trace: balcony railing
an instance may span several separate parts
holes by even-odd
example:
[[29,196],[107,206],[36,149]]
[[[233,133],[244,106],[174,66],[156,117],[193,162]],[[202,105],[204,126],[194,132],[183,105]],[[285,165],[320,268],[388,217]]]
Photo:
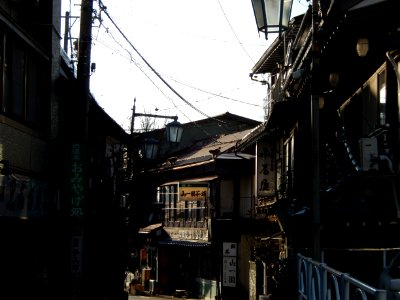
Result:
[[191,208],[163,208],[164,214],[164,227],[182,227],[203,228],[207,227],[207,207],[193,207]]

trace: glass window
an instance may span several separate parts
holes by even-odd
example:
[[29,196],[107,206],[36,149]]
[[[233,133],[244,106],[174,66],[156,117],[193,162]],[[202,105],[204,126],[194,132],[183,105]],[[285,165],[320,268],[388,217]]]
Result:
[[[206,200],[184,200],[188,198],[187,190],[182,189],[181,193],[183,193],[181,200],[178,184],[172,184],[158,187],[158,193],[157,198],[160,204],[164,204],[164,224],[173,226],[179,224],[179,226],[185,226],[184,224],[192,226],[198,226],[194,223],[201,221],[205,223],[207,216]],[[198,189],[195,184],[195,193],[190,193],[190,197],[202,197],[208,200],[209,188],[202,183],[201,188],[207,187],[208,191],[197,191]],[[197,195],[198,192],[201,196]]]
[[49,65],[22,41],[10,35],[0,31],[0,51],[2,72],[0,72],[2,81],[1,90],[1,112],[11,117],[37,128],[47,120],[41,117],[49,115],[41,109],[47,106],[42,102],[46,101],[45,94],[47,90],[48,80],[49,77],[44,75],[51,69],[45,67]]

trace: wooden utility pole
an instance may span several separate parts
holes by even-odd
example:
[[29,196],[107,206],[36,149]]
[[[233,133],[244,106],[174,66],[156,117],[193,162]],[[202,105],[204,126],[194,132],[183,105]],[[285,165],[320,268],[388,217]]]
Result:
[[70,15],[69,11],[67,11],[65,17],[64,35],[64,50],[67,54],[68,52],[68,42],[70,38],[69,33],[70,19]]
[[77,78],[74,92],[69,100],[70,105],[68,122],[69,127],[68,142],[69,147],[67,155],[67,182],[68,216],[70,227],[70,295],[68,298],[76,300],[90,299],[94,287],[91,283],[90,268],[90,263],[88,263],[88,240],[90,240],[90,232],[87,230],[90,223],[88,210],[90,200],[88,170],[88,122],[89,100],[90,61],[91,47],[92,23],[93,0],[82,0],[81,5],[80,30],[78,60]]

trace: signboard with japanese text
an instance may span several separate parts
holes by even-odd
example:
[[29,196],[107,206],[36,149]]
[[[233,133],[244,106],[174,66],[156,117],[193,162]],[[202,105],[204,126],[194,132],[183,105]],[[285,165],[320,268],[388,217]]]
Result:
[[207,184],[183,184],[179,186],[179,200],[182,201],[205,201],[207,200],[208,190],[209,189]]
[[274,156],[271,145],[263,141],[257,143],[257,195],[258,197],[271,196],[275,196],[275,175]]
[[70,155],[71,159],[70,163],[69,176],[69,184],[70,206],[70,217],[75,217],[82,218],[84,214],[85,199],[87,195],[87,178],[84,161],[86,153],[86,147],[81,144],[72,144]]
[[223,276],[222,285],[225,287],[236,287],[237,267],[236,268],[237,252],[237,243],[229,242],[223,242],[223,272]]
[[236,258],[237,254],[237,245],[236,243],[224,242],[223,245],[223,256],[231,256],[229,257],[235,256]]
[[223,286],[228,287],[235,287],[236,285],[236,257],[223,257]]

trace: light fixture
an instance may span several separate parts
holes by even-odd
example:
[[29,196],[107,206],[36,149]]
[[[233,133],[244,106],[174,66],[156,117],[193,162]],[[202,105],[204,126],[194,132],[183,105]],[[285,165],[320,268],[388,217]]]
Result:
[[254,13],[256,20],[258,31],[261,31],[265,33],[265,38],[268,39],[268,33],[278,33],[279,35],[288,28],[292,8],[293,0],[252,0],[252,4]]
[[154,160],[157,156],[158,150],[158,140],[157,140],[154,138],[145,138],[143,141],[142,148],[142,152],[143,158],[150,160]]
[[357,40],[356,49],[358,56],[363,57],[365,57],[367,55],[369,48],[369,40],[366,38],[360,38]]
[[175,120],[165,125],[166,131],[167,141],[171,143],[178,143],[181,141],[183,130],[183,126],[175,118]]
[[131,129],[131,134],[133,134],[134,130],[134,123],[135,117],[140,116],[158,118],[173,119],[173,121],[165,125],[166,135],[167,142],[172,143],[178,143],[180,142],[182,137],[183,129],[182,124],[177,121],[178,117],[176,116],[169,116],[152,114],[142,113],[136,113],[136,97],[134,100],[134,105],[132,109],[133,113],[132,112]]

